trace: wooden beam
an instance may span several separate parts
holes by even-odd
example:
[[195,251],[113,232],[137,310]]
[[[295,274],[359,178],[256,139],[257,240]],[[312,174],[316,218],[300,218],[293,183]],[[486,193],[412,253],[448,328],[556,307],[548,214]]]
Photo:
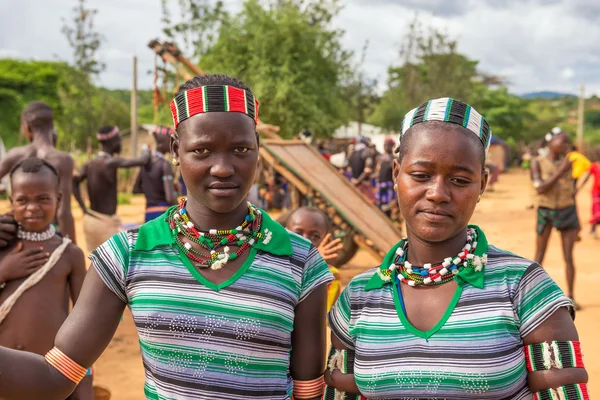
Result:
[[262,158],[279,173],[283,176],[299,190],[303,195],[307,195],[309,193],[309,189],[307,185],[284,166],[279,163],[269,152],[264,146],[260,146],[259,152]]

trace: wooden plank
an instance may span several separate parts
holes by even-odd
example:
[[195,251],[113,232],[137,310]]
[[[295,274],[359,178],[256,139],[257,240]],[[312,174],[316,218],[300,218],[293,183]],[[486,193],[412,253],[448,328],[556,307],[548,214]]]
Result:
[[266,162],[270,165],[279,173],[283,176],[304,195],[308,194],[309,190],[306,184],[302,180],[298,178],[291,172],[279,163],[269,152],[267,147],[264,146],[259,149],[260,154]]
[[372,204],[340,173],[319,153],[305,144],[279,144],[273,143],[268,145],[268,151],[278,163],[290,170],[294,175],[300,177],[307,186],[319,193],[321,198],[334,207],[338,214],[359,234],[365,238],[360,243],[363,247],[372,249],[380,257],[401,239],[401,233],[378,208]]

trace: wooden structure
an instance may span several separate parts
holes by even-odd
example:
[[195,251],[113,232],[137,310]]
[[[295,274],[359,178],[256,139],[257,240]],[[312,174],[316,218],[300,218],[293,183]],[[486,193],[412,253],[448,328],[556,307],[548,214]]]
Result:
[[[354,256],[359,247],[363,248],[378,259],[382,259],[386,252],[401,239],[401,232],[391,220],[374,205],[313,147],[299,140],[283,140],[277,133],[280,128],[258,121],[257,130],[267,139],[261,141],[260,152],[262,166],[283,176],[291,185],[292,209],[303,204],[318,207],[328,214],[334,227],[335,236],[341,238],[345,247],[333,265],[342,266]],[[168,43],[161,43],[157,40],[152,40],[149,45],[164,61],[174,66],[178,75],[185,79],[190,79],[193,75],[205,75],[204,71],[184,57],[175,45]]]

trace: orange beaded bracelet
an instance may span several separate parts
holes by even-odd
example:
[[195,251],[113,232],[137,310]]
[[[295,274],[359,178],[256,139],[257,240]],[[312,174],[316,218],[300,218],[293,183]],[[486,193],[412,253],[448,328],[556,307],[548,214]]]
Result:
[[77,384],[85,377],[88,369],[82,367],[57,348],[55,347],[45,355],[46,361],[68,379]]
[[300,381],[294,380],[294,386],[293,393],[295,399],[309,399],[317,397],[322,395],[325,387],[324,376],[319,376],[321,377],[308,381]]

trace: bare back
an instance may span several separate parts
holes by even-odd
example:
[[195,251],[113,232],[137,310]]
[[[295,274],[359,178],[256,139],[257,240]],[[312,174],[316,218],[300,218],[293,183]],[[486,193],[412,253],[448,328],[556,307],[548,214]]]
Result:
[[115,215],[117,208],[117,167],[111,162],[111,158],[99,156],[93,159],[85,165],[87,180],[87,190],[90,203],[90,208],[94,211],[107,215]]
[[[54,339],[59,329],[68,316],[69,310],[69,294],[73,290],[70,285],[74,270],[78,268],[85,273],[85,267],[78,248],[71,243],[56,264],[39,283],[23,293],[4,320],[0,325],[0,346],[4,346],[9,348],[28,351],[43,355],[54,346]],[[60,237],[56,236],[47,242],[35,242],[23,241],[23,251],[40,246],[47,252],[51,253],[63,242]],[[28,278],[24,278],[8,281],[6,286],[0,293],[0,305]],[[79,294],[80,286],[74,290]],[[4,252],[13,251],[9,249]]]

